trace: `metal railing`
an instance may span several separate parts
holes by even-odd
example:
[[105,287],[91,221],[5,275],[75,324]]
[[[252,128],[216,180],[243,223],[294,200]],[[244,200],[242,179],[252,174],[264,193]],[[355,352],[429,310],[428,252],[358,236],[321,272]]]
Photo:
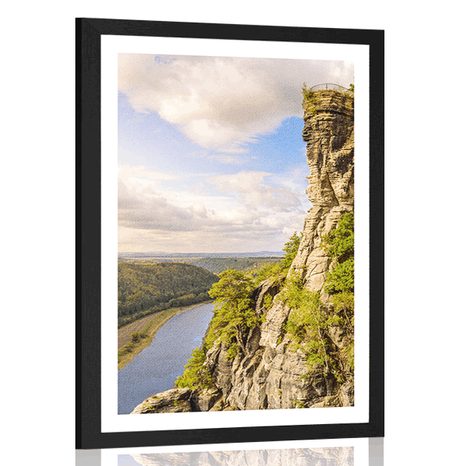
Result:
[[309,88],[310,91],[327,90],[334,90],[342,92],[346,92],[351,90],[340,85],[333,83],[322,83],[313,86]]

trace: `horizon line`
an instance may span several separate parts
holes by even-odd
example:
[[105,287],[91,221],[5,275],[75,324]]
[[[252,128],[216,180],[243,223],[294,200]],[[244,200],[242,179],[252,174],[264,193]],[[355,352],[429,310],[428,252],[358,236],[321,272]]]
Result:
[[126,254],[153,255],[168,255],[191,254],[205,255],[212,254],[230,254],[228,255],[237,254],[263,254],[267,253],[274,254],[278,254],[282,255],[284,251],[259,250],[260,251],[236,251],[230,252],[226,251],[210,252],[203,251],[199,252],[192,251],[178,252],[173,252],[151,251],[146,252],[144,251],[135,251],[131,252],[127,251],[119,251],[118,255]]

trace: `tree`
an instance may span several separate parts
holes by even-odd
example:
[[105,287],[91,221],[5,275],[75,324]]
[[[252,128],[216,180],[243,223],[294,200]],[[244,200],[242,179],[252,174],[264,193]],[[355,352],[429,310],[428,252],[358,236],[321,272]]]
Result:
[[200,348],[195,348],[190,358],[185,366],[183,374],[176,379],[175,385],[179,388],[188,388],[192,390],[207,388],[212,382],[210,373],[204,365],[205,359],[205,352]]
[[302,233],[298,234],[294,232],[288,241],[284,244],[283,250],[285,254],[282,260],[282,264],[285,269],[289,268],[295,257],[298,251],[300,242],[302,237]]
[[244,350],[244,339],[247,334],[249,329],[254,327],[259,324],[260,320],[255,311],[254,306],[254,301],[252,297],[255,286],[252,277],[248,274],[235,270],[230,269],[219,274],[219,281],[212,285],[209,295],[216,300],[214,316],[205,341],[207,348],[210,348],[214,341],[218,340],[228,347],[229,354],[232,358],[237,354],[238,346]]
[[323,245],[324,249],[334,261],[334,267],[328,274],[326,279],[325,288],[326,292],[332,295],[337,293],[354,292],[354,216],[352,212],[347,212],[341,218],[338,224],[324,239]]

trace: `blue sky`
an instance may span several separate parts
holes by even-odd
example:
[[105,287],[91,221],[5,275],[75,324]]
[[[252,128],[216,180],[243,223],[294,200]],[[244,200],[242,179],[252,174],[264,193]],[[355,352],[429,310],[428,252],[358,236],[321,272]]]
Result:
[[304,216],[310,205],[305,193],[308,171],[302,138],[301,83],[335,82],[347,85],[352,81],[352,66],[341,62],[193,57],[157,57],[149,55],[122,55],[119,62],[119,252],[246,252],[279,250],[292,232],[302,230]]

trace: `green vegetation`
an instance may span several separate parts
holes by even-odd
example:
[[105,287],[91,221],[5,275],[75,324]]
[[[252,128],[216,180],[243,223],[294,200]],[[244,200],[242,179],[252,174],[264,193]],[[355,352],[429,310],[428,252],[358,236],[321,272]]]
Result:
[[206,354],[216,341],[227,347],[227,356],[233,360],[240,350],[244,351],[244,344],[250,329],[258,325],[261,321],[254,308],[254,302],[252,295],[255,288],[253,279],[247,273],[235,270],[228,270],[219,274],[219,281],[213,284],[209,294],[215,301],[214,315],[201,347],[194,350],[191,357],[185,367],[184,373],[176,381],[176,386],[181,388],[185,387],[193,389],[208,388],[211,382],[204,365]]
[[309,88],[305,82],[302,85],[302,93],[304,100],[306,100],[312,97],[313,93],[313,91]]
[[343,214],[336,228],[335,228],[324,238],[323,245],[325,251],[333,258],[337,259],[339,262],[344,261],[354,256],[354,217],[352,212],[348,212]]
[[136,259],[132,258],[122,259],[127,262],[136,262],[149,264],[162,263],[168,264],[173,263],[188,264],[203,268],[215,274],[229,269],[240,270],[252,270],[257,269],[264,265],[274,263],[280,260],[281,256],[262,256],[258,257],[240,256],[236,257],[230,256],[223,257],[215,256],[188,256],[176,256],[172,257],[162,256],[154,256]]
[[[324,285],[325,292],[329,294],[330,306],[322,303],[320,297],[320,293],[310,291],[305,289],[301,278],[296,274],[292,274],[287,280],[280,297],[291,309],[290,314],[285,326],[284,330],[290,338],[294,349],[300,349],[305,353],[310,372],[321,368],[326,377],[330,374],[339,382],[344,381],[354,368],[354,337],[353,333],[354,323],[354,222],[353,213],[345,213],[336,227],[323,240],[323,248],[332,259],[333,268],[327,275]],[[347,336],[342,348],[337,348],[329,337],[329,329],[335,326],[342,328]]]
[[341,293],[354,293],[354,217],[353,213],[345,213],[336,228],[330,232],[324,240],[323,247],[326,252],[335,261],[335,266],[328,274],[326,280],[324,289],[328,294],[333,295]]
[[[317,112],[317,99],[318,93],[324,89],[313,90],[306,85],[306,83],[303,83],[302,90],[303,100],[302,105],[304,110],[313,117]],[[343,94],[350,99],[354,99],[354,84],[350,84],[348,89],[343,88],[336,88],[337,91]],[[331,87],[329,90],[333,90]]]
[[192,390],[200,389],[208,387],[212,382],[210,373],[204,365],[205,357],[205,351],[201,348],[196,348],[185,366],[183,374],[176,380],[176,386],[179,388],[189,388]]
[[[247,271],[227,270],[220,273],[218,282],[214,283],[209,292],[210,297],[215,299],[214,315],[207,331],[202,345],[194,350],[192,355],[185,367],[184,373],[177,379],[176,386],[182,388],[186,387],[193,389],[208,388],[211,382],[204,364],[207,352],[211,349],[216,342],[221,343],[227,350],[228,359],[233,359],[241,352],[245,351],[245,342],[251,330],[261,324],[264,316],[256,313],[253,294],[259,284],[266,279],[271,280],[284,279],[293,260],[297,253],[302,234],[294,233],[284,247],[284,257],[278,262],[266,264],[260,268]],[[264,298],[264,305],[266,309],[270,308],[273,300],[272,296],[268,295]]]
[[209,295],[216,300],[214,314],[205,343],[208,350],[216,339],[229,348],[228,353],[231,358],[234,358],[240,348],[244,351],[244,339],[247,337],[249,329],[253,328],[260,323],[260,318],[256,313],[254,307],[254,302],[252,295],[255,288],[253,279],[246,273],[234,270],[228,270],[223,272],[219,275],[220,280],[212,286]]
[[281,259],[277,257],[207,257],[196,259],[190,263],[199,267],[203,267],[213,273],[217,274],[230,269],[243,271],[250,270],[254,270],[258,269],[262,266],[275,263]]
[[310,370],[312,370],[318,367],[322,367],[326,376],[330,373],[332,364],[328,351],[328,345],[325,337],[324,332],[331,323],[323,306],[318,292],[311,292],[303,288],[302,280],[297,275],[293,275],[289,279],[280,297],[292,309],[285,326],[286,332],[292,341],[292,348],[296,349],[301,348],[306,355],[308,365]]
[[347,291],[353,291],[354,287],[354,258],[351,258],[343,262],[335,264],[335,267],[328,275],[325,286],[325,291],[331,295]]
[[348,337],[346,344],[340,352],[341,371],[352,373],[354,370],[354,215],[352,211],[344,214],[336,228],[325,238],[324,247],[327,253],[331,256],[335,263],[334,269],[328,273],[324,287],[325,291],[330,295],[330,301],[333,305],[334,319],[339,319],[334,323],[343,328]]
[[144,261],[119,261],[118,268],[118,325],[121,326],[152,313],[170,308],[184,306],[209,300],[208,290],[218,277],[205,269],[188,264],[170,263],[156,263]]
[[123,346],[118,348],[118,367],[120,368],[127,364],[139,351],[143,349],[146,344],[150,342],[149,335],[148,333],[135,332],[131,334],[131,339]]
[[147,334],[146,333],[134,332],[131,336],[131,342],[133,343],[137,343],[141,341],[142,339],[147,338]]
[[302,87],[303,103],[302,102],[303,109],[311,115],[315,115],[317,111],[316,101],[315,96],[315,92],[314,92],[304,83]]
[[263,305],[266,310],[269,310],[271,307],[273,303],[273,297],[269,294],[268,294],[264,297],[263,304]]
[[[231,360],[245,351],[244,345],[252,329],[263,322],[263,315],[258,315],[255,310],[254,292],[264,280],[276,283],[279,291],[277,297],[291,309],[283,330],[283,335],[279,339],[280,344],[286,334],[290,341],[291,349],[304,351],[309,369],[309,375],[316,371],[321,371],[327,381],[330,376],[340,383],[351,377],[354,367],[354,225],[353,214],[349,212],[342,216],[337,226],[323,239],[322,247],[332,260],[332,267],[324,283],[324,290],[329,296],[328,302],[322,303],[320,292],[312,292],[304,288],[302,276],[297,273],[288,274],[291,265],[297,253],[302,235],[294,233],[284,247],[284,255],[281,260],[252,271],[227,270],[219,274],[219,280],[211,286],[209,294],[215,301],[214,315],[201,347],[195,349],[182,374],[176,381],[176,386],[194,389],[209,388],[212,384],[212,378],[205,364],[206,354],[215,344],[220,343],[227,351],[227,355]],[[330,337],[331,329],[336,327],[342,329],[345,337],[338,347]],[[274,297],[268,294],[264,298],[263,307],[267,310],[272,306]],[[296,401],[296,407],[304,406],[302,402]]]
[[295,400],[293,404],[294,404],[294,408],[301,409],[306,407],[305,402],[301,400]]
[[294,232],[290,238],[285,244],[283,248],[284,256],[278,262],[265,264],[261,267],[254,270],[250,270],[250,275],[253,280],[255,286],[257,286],[265,280],[276,281],[285,278],[292,263],[298,251],[299,245],[302,237],[302,233],[299,234]]
[[298,251],[300,242],[302,237],[302,232],[298,235],[295,231],[290,238],[285,244],[283,250],[285,254],[281,262],[282,269],[289,269]]

